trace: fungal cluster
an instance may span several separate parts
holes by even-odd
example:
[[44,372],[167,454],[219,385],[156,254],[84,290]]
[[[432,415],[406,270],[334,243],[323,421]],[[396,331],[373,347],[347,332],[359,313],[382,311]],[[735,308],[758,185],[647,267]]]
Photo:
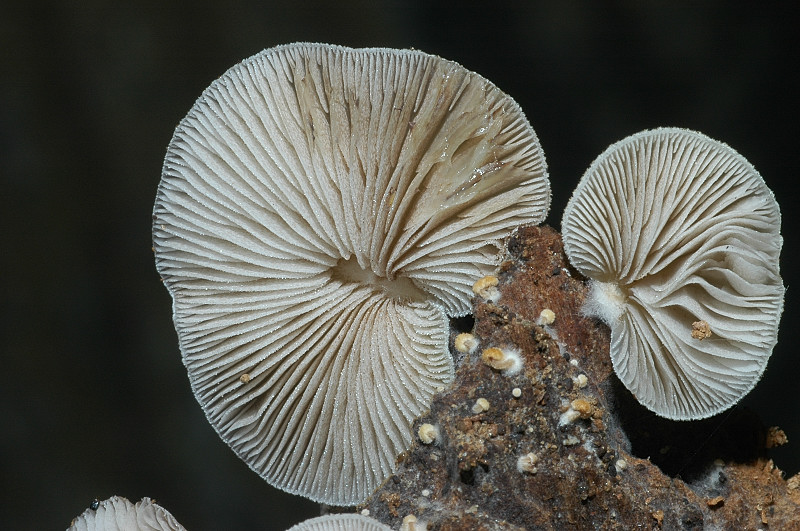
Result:
[[[434,452],[450,434],[434,421],[413,426],[455,377],[449,319],[469,314],[474,304],[493,310],[492,321],[508,320],[500,250],[518,226],[540,224],[549,209],[550,191],[542,146],[518,105],[487,80],[453,62],[413,50],[363,49],[301,43],[268,49],[231,68],[207,88],[177,128],[168,148],[153,214],[153,237],[157,268],[173,299],[173,317],[192,388],[214,430],[250,467],[275,487],[330,505],[362,504],[396,468],[398,456],[418,442]],[[782,244],[778,203],[754,168],[730,147],[681,128],[640,132],[612,146],[587,169],[565,211],[562,223],[564,248],[572,266],[588,279],[589,293],[583,312],[610,326],[613,369],[638,401],[662,417],[681,420],[705,418],[732,406],[758,382],[775,344],[784,291],[778,264]],[[561,435],[516,453],[516,471],[532,476],[557,451],[622,474],[628,463],[593,447],[595,435],[604,429],[604,404],[586,374],[599,378],[598,361],[570,359],[570,352],[587,347],[573,337],[577,318],[569,305],[553,299],[529,301],[526,333],[561,353],[527,367],[522,337],[492,339],[476,330],[452,338],[455,353],[502,382],[503,394],[473,394],[461,401],[462,431],[491,439],[502,435],[503,426],[485,422],[509,409],[540,407],[536,417]],[[360,515],[318,521],[297,529],[384,529]],[[544,383],[555,362],[568,374],[566,391]],[[548,270],[564,286],[577,284],[564,263]],[[487,451],[461,467],[461,475],[485,462]],[[410,512],[402,522],[405,529],[425,528]]]
[[[565,274],[566,261],[560,236],[549,227],[520,228],[509,243],[509,254],[497,273],[504,291],[498,304],[484,299],[476,300],[474,334],[485,347],[515,345],[523,358],[524,370],[511,377],[483,362],[480,350],[465,358],[457,368],[453,385],[434,397],[430,411],[418,422],[434,425],[446,436],[435,446],[417,443],[405,454],[397,472],[365,504],[371,515],[397,529],[406,515],[412,514],[435,529],[494,529],[499,521],[510,529],[572,529],[697,528],[722,529],[763,527],[761,507],[771,529],[794,529],[800,505],[796,492],[797,477],[787,482],[765,460],[747,464],[730,457],[758,449],[758,427],[738,420],[726,427],[716,419],[705,422],[672,422],[644,412],[622,386],[614,385],[608,329],[580,312],[580,303],[587,291],[583,277]],[[671,438],[670,461],[685,465],[680,477],[671,477],[658,467],[658,447],[650,459],[630,444],[639,445],[646,432],[656,441],[664,440],[673,429],[685,435]],[[718,456],[726,461],[716,470],[728,478],[723,489],[707,489],[688,480]],[[536,323],[542,308],[550,308],[558,317],[550,326]],[[489,409],[474,413],[472,407],[480,397],[490,403]],[[698,459],[698,433],[703,434],[703,457]],[[704,429],[719,430],[718,436],[710,437]],[[739,409],[725,419],[741,419]],[[559,336],[558,340],[546,331],[546,326]],[[570,422],[559,422],[566,411]]]

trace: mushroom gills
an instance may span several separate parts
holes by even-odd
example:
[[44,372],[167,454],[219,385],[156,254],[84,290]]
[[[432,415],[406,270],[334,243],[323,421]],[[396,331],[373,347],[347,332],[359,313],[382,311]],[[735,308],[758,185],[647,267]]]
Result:
[[370,269],[361,266],[354,255],[347,259],[341,258],[331,270],[331,280],[337,280],[345,284],[350,284],[361,287],[366,286],[377,292],[382,292],[385,296],[405,302],[424,302],[431,297],[416,285],[413,279],[398,274],[393,280],[376,274]]

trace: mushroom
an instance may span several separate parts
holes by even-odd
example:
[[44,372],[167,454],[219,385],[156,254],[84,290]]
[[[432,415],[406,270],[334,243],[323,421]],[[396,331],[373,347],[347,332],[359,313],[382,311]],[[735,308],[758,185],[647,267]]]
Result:
[[185,531],[184,527],[180,525],[170,513],[149,498],[145,497],[135,504],[123,497],[114,496],[101,502],[94,503],[79,516],[72,521],[68,531],[125,531],[134,529],[138,530],[171,531]]
[[777,340],[778,325],[783,305],[784,288],[779,272],[779,256],[782,244],[779,207],[771,191],[750,163],[728,146],[693,131],[671,128],[640,132],[609,147],[587,170],[565,210],[562,226],[565,250],[574,267],[591,280],[585,312],[600,318],[612,329],[611,357],[616,374],[639,402],[660,416],[680,420],[707,418],[732,406],[754,387],[761,376]]
[[330,505],[350,505],[363,501],[395,468],[395,457],[412,445],[412,421],[428,408],[433,394],[453,380],[453,362],[448,349],[449,317],[469,314],[473,283],[496,267],[500,243],[517,225],[541,222],[551,199],[544,158],[536,135],[517,104],[487,80],[449,61],[414,50],[356,49],[316,44],[292,44],[266,50],[231,68],[207,88],[177,128],[167,152],[154,209],[153,237],[157,268],[173,299],[173,314],[183,359],[195,394],[215,430],[248,465],[274,486]]
[[290,528],[288,531],[390,531],[391,528],[369,517],[357,514],[330,514],[307,520]]

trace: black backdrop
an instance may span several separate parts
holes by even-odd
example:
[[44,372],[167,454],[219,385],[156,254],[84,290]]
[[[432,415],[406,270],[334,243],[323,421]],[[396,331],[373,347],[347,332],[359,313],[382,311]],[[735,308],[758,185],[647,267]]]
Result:
[[2,303],[0,389],[0,527],[7,529],[62,529],[95,498],[154,496],[189,529],[281,529],[319,512],[316,505],[271,488],[247,468],[213,432],[191,394],[170,317],[170,300],[155,271],[150,248],[150,216],[165,148],[175,126],[202,90],[228,67],[268,46],[295,41],[321,41],[353,46],[415,47],[457,61],[490,79],[521,104],[542,141],[555,194],[548,222],[557,227],[569,194],[588,165],[609,144],[639,130],[663,125],[693,128],[731,145],[753,163],[775,192],[784,212],[783,277],[789,288],[780,341],[761,383],[742,403],[760,412],[766,424],[783,426],[792,442],[772,455],[787,475],[800,471],[800,418],[797,395],[797,297],[793,286],[799,241],[793,205],[797,172],[797,19],[769,3],[681,2],[578,3],[379,1],[293,2],[291,7],[236,0],[215,3],[159,0],[128,5],[89,1],[2,4],[0,11],[0,131]]

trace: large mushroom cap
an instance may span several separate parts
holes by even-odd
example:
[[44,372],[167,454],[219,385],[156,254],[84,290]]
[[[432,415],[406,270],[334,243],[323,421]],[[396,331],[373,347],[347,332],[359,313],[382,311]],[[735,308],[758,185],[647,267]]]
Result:
[[779,207],[773,195],[755,169],[730,147],[696,132],[679,129],[658,129],[633,135],[608,148],[588,169],[565,210],[562,226],[565,248],[572,264],[593,282],[587,310],[608,322],[612,332],[611,356],[617,375],[642,404],[659,415],[673,419],[697,419],[711,416],[737,403],[758,381],[776,342],[784,292],[778,262],[782,244]]
[[146,497],[134,504],[124,497],[114,496],[108,499],[98,503],[96,509],[88,508],[70,524],[68,531],[129,531],[134,530],[149,531],[185,531],[184,527],[180,525],[170,513],[150,499]]
[[266,50],[231,68],[206,90],[177,129],[168,149],[154,210],[154,243],[157,267],[174,300],[174,320],[192,387],[211,424],[236,453],[272,485],[328,504],[349,505],[364,500],[395,467],[395,457],[411,445],[411,421],[427,409],[433,392],[451,382],[454,367],[447,349],[448,317],[469,313],[472,284],[495,264],[499,241],[520,224],[541,222],[549,205],[550,191],[539,141],[516,103],[485,79],[452,62],[416,51],[380,49],[357,50],[327,45],[295,44]]

